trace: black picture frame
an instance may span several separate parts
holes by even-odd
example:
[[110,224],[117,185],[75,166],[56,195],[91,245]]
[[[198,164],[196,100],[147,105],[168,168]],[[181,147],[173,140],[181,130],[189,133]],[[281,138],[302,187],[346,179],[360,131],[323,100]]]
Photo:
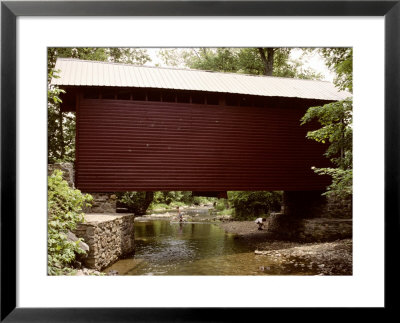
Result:
[[[98,1],[2,1],[1,6],[1,321],[8,322],[142,322],[201,322],[205,321],[220,322],[224,321],[231,322],[241,320],[242,313],[256,319],[268,314],[266,310],[279,310],[266,308],[67,308],[16,308],[17,293],[16,288],[16,193],[17,186],[16,177],[16,130],[16,54],[16,19],[20,16],[383,16],[385,20],[385,167],[384,175],[385,187],[385,305],[384,310],[396,310],[396,296],[392,296],[399,282],[398,274],[392,274],[398,253],[399,219],[399,165],[400,149],[399,145],[400,77],[400,0],[389,1],[263,1]],[[381,309],[377,309],[377,317],[382,318]],[[373,318],[372,312],[369,316]]]

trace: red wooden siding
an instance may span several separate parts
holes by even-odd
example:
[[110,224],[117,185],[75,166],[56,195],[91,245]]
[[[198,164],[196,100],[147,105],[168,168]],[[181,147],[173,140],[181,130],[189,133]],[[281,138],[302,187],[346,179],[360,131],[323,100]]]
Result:
[[78,188],[87,192],[140,191],[161,190],[214,191],[239,190],[315,190],[324,189],[329,183],[329,178],[313,174],[310,166],[328,166],[328,160],[322,156],[326,147],[305,138],[309,126],[300,126],[300,120],[307,108],[300,99],[292,106],[250,107],[205,105],[115,100],[81,99],[77,113],[77,140],[76,183]]

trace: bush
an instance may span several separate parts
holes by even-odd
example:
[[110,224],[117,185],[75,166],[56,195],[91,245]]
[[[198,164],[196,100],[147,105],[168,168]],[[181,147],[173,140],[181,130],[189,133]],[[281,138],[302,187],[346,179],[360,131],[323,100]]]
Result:
[[144,215],[152,202],[154,196],[154,192],[148,191],[150,192],[146,192],[140,191],[142,192],[130,192],[118,193],[118,205],[127,208],[129,212],[133,213],[136,215]]
[[198,205],[212,203],[216,198],[193,196],[191,191],[155,191],[153,201],[149,207],[151,209],[157,209],[161,208],[168,209],[172,209],[178,206]]
[[251,219],[260,216],[265,215],[269,215],[271,211],[279,211],[281,207],[282,201],[282,192],[252,191],[235,191],[233,192],[228,192],[228,197],[231,204],[234,209],[233,218],[238,220]]
[[216,212],[216,214],[222,216],[220,215],[227,216],[232,216],[233,218],[234,214],[234,209],[228,208],[230,209],[224,209],[220,211]]
[[166,205],[168,206],[175,203],[176,202],[182,202],[182,200],[184,196],[181,191],[158,191],[154,192],[153,204],[156,205]]
[[199,205],[212,204],[218,199],[213,197],[212,197],[194,196],[193,199],[192,204],[195,205]]
[[79,190],[70,188],[67,182],[63,179],[61,170],[55,170],[52,175],[48,177],[48,275],[62,275],[72,272],[71,265],[75,259],[76,254],[84,254],[85,252],[79,248],[79,243],[82,239],[74,242],[67,240],[67,232],[76,229],[76,224],[84,220],[82,210],[82,206],[91,204],[89,202],[93,199],[91,195],[83,195]]
[[214,208],[217,212],[221,212],[225,210],[229,209],[228,201],[225,199],[218,199],[214,204]]

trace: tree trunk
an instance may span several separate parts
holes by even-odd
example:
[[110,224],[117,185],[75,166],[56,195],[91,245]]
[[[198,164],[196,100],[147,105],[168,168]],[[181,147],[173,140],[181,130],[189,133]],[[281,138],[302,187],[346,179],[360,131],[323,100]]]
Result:
[[273,75],[273,71],[274,55],[275,49],[273,48],[267,48],[267,54],[268,52],[267,61],[267,65],[266,74],[264,75],[271,76]]
[[[273,70],[274,56],[275,48],[258,48],[264,67],[264,75],[268,76],[272,76],[273,74]],[[266,50],[267,55],[266,57],[265,52]]]
[[60,135],[59,133],[60,145],[60,159],[62,160],[64,159],[65,151],[65,146],[63,128],[63,117],[62,113],[61,108],[62,107],[58,106],[59,113],[58,117],[59,121],[59,129]]
[[154,192],[152,191],[146,191],[145,199],[146,211],[147,209],[153,200],[154,196]]

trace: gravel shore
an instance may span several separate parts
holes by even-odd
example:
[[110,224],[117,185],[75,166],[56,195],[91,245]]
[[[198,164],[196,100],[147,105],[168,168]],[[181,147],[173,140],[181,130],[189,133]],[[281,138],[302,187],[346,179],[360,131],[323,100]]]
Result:
[[267,232],[263,230],[261,231],[257,230],[257,225],[252,221],[232,221],[228,222],[222,222],[218,224],[228,233],[234,234],[239,239],[245,239],[254,246],[255,254],[260,257],[267,256],[283,266],[290,267],[294,269],[304,268],[304,270],[311,270],[321,275],[352,275],[352,239],[345,239],[320,243],[321,242],[306,243],[286,241],[270,240]]

